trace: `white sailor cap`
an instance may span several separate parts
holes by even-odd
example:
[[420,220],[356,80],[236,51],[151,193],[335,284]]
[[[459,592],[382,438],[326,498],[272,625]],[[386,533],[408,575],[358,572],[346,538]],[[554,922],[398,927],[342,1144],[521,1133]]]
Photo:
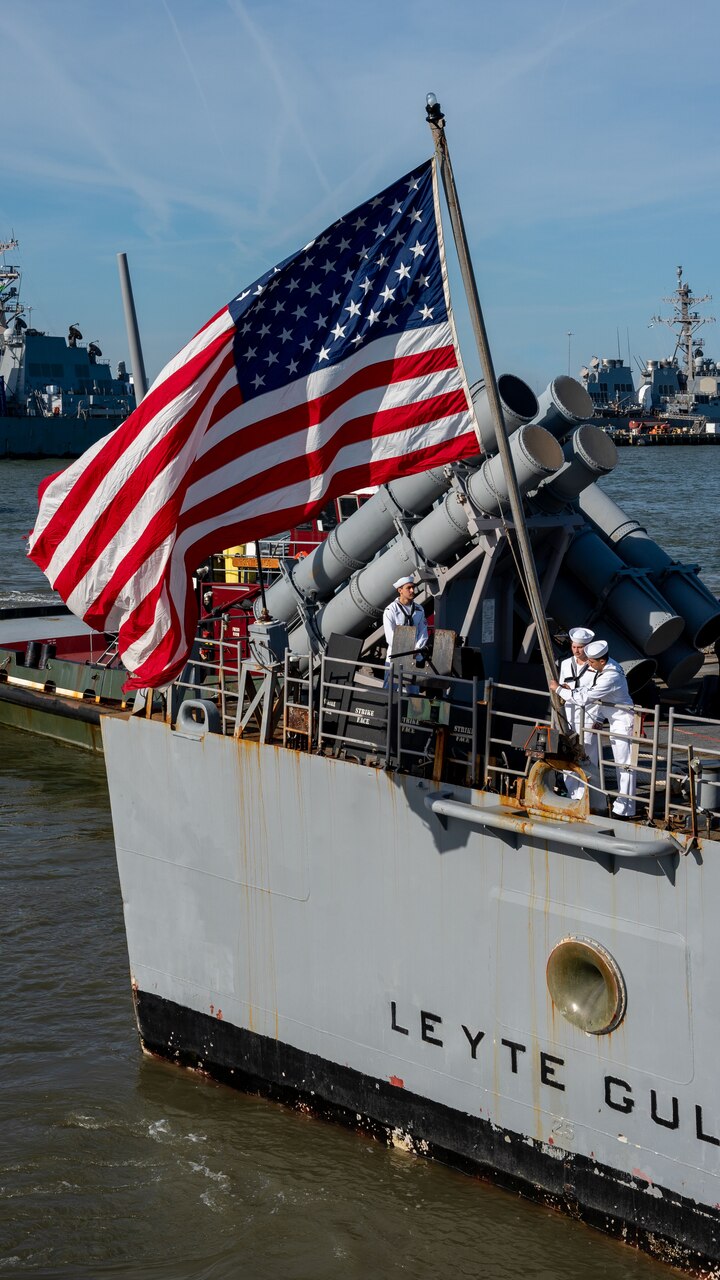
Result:
[[596,640],[585,646],[586,657],[596,659],[606,656],[608,652],[608,643],[604,640]]
[[392,584],[396,590],[407,584],[414,584],[414,580],[412,576],[402,576]]
[[594,640],[595,634],[593,631],[583,627],[576,627],[569,630],[569,637],[572,642],[578,644],[585,645]]

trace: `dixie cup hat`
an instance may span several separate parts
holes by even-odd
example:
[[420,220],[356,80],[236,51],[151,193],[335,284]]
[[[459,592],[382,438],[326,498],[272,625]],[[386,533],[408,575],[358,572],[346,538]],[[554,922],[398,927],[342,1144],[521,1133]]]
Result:
[[571,629],[568,634],[571,642],[578,644],[585,645],[594,640],[595,634],[593,631],[583,627],[576,627]]
[[404,576],[396,580],[392,585],[396,590],[404,585],[409,584],[414,584],[414,580],[412,576]]
[[608,643],[604,640],[596,640],[585,646],[585,652],[587,657],[595,659],[605,656],[608,652]]

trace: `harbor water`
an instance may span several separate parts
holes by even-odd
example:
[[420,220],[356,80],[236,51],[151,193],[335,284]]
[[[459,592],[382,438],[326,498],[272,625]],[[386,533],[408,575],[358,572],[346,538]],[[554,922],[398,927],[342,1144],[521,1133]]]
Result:
[[[542,1206],[416,1156],[298,1112],[239,1093],[140,1054],[132,1013],[122,918],[103,761],[12,730],[0,730],[0,899],[2,903],[2,1162],[0,1168],[0,1272],[50,1277],[137,1277],[141,1280],[223,1280],[228,1277],[348,1280],[405,1275],[429,1280],[444,1272],[464,1277],[611,1280],[661,1280],[671,1269]],[[715,513],[720,451],[678,448],[670,450],[626,450],[605,486],[677,559],[701,563],[706,584],[720,592],[720,556]],[[6,461],[0,464],[0,606],[51,600],[45,578],[25,559],[23,537],[33,524],[37,482],[61,464]]]

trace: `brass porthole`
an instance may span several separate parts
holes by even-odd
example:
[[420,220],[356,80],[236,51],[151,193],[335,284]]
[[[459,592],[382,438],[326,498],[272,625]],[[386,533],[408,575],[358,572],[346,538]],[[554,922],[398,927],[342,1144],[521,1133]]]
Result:
[[612,955],[598,942],[586,937],[566,937],[554,947],[548,959],[546,973],[547,985],[554,1004],[563,1017],[588,1034],[599,1035],[609,1033],[617,1027],[626,1012],[626,988],[621,970]]

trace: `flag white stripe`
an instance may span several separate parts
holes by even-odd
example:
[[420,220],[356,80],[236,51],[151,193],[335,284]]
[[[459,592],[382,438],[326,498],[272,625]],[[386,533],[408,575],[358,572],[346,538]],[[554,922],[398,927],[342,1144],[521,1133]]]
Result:
[[[267,511],[267,501],[260,498],[196,523],[179,535],[168,556],[170,571],[168,582],[169,592],[181,620],[183,615],[189,578],[184,561],[185,553],[202,538],[213,533],[220,519],[227,523],[253,520]],[[368,462],[367,441],[363,441],[339,451],[332,463],[323,474],[274,491],[273,506],[279,510],[304,506],[320,499],[337,474]],[[134,666],[142,666],[168,630],[171,616],[169,610],[163,614],[160,608],[161,597],[156,608],[154,621],[145,634],[131,646]],[[447,423],[445,419],[422,428],[422,439],[415,447],[423,449],[447,439]],[[128,585],[128,594],[136,600],[148,594],[164,574],[165,568],[153,555],[154,574],[152,580],[143,576],[141,595],[134,594]],[[375,463],[414,451],[405,439],[402,450],[373,448],[371,459]],[[179,639],[178,655],[185,646],[185,639]],[[466,422],[463,415],[457,415],[459,424]],[[139,575],[135,575],[134,584],[140,585]],[[384,440],[372,444],[385,444]]]

